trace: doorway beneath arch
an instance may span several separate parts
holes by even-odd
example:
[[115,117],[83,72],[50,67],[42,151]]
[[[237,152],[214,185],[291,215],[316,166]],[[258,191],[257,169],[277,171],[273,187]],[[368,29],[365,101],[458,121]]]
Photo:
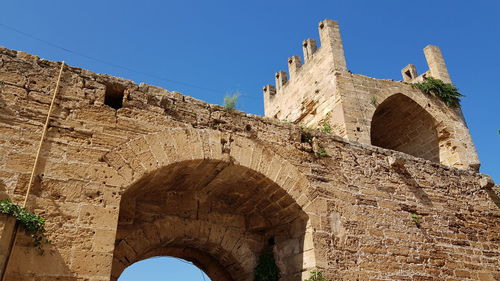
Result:
[[156,170],[144,176],[126,190],[121,199],[119,219],[114,252],[111,280],[118,280],[124,269],[136,262],[156,256],[172,256],[190,261],[205,272],[212,280],[225,281],[251,281],[259,255],[263,250],[271,248],[280,271],[282,280],[299,281],[306,262],[312,264],[310,259],[304,260],[304,252],[314,250],[305,248],[304,245],[312,245],[311,241],[306,241],[306,226],[308,217],[291,196],[285,191],[286,187],[280,186],[263,175],[249,168],[219,160],[189,160],[175,163]]

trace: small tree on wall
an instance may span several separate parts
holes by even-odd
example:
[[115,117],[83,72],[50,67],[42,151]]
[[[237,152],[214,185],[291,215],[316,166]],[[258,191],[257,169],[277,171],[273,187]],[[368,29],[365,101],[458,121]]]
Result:
[[276,265],[272,249],[269,248],[264,249],[259,257],[257,265],[254,272],[255,274],[254,281],[278,281],[280,276],[279,268]]
[[310,277],[304,281],[328,281],[323,275],[321,272],[314,270],[310,272]]

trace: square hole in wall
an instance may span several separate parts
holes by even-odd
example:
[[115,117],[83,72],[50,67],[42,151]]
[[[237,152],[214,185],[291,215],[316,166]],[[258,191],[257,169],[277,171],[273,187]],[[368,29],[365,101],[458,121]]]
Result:
[[108,105],[110,107],[115,109],[116,110],[123,107],[123,100],[125,87],[119,84],[106,84],[106,88],[104,100],[104,104]]

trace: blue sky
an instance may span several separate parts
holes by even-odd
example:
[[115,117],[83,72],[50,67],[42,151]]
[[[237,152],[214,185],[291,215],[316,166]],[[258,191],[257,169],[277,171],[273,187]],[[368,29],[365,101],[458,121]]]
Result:
[[[262,86],[274,82],[273,74],[280,69],[286,70],[287,57],[302,54],[301,41],[309,37],[318,39],[317,23],[327,17],[340,22],[348,68],[353,72],[373,77],[400,80],[400,69],[409,63],[415,64],[420,74],[427,69],[422,50],[428,44],[441,46],[453,82],[466,97],[461,104],[482,164],[481,171],[500,181],[500,133],[500,94],[496,82],[500,73],[500,0],[481,1],[424,0],[416,1],[280,1],[195,1],[191,0],[173,1],[148,0],[68,1],[60,0],[38,1],[4,0],[0,24],[0,45],[38,55],[51,60],[64,60],[71,65],[126,78],[138,82],[144,82],[180,92],[209,102],[221,104],[225,95],[237,91],[241,92],[239,110],[263,115]],[[74,52],[67,52],[8,29],[5,25]],[[73,54],[77,52],[108,63],[104,63]],[[190,279],[170,279],[194,281],[203,279]],[[125,70],[111,65],[126,66]]]
[[197,281],[209,281],[211,280],[206,274],[191,263],[182,259],[170,257],[154,257],[133,264],[124,270],[118,281]]

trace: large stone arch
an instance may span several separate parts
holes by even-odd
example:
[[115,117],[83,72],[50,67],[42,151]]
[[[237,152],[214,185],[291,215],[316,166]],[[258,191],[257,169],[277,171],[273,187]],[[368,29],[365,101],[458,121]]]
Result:
[[272,246],[284,280],[300,280],[301,272],[314,266],[314,252],[305,245],[312,245],[312,235],[306,235],[308,217],[302,208],[310,203],[304,192],[309,186],[309,182],[299,170],[280,156],[262,145],[246,138],[206,129],[171,129],[166,131],[144,136],[128,142],[104,156],[103,160],[115,170],[122,193],[111,280],[116,280],[125,267],[137,261],[156,255],[174,255],[194,262],[215,280],[251,280],[258,255],[262,249]]
[[402,94],[395,94],[384,100],[377,108],[372,117],[370,135],[372,145],[403,152],[435,162],[439,162],[439,145],[438,136],[436,128],[436,120],[423,108],[411,99]]
[[[379,91],[375,96],[378,105],[369,109],[366,115],[371,116],[370,123],[373,124],[373,118],[380,107],[386,105],[394,99],[398,97],[401,99],[407,98],[407,100],[421,108],[420,113],[434,120],[434,127],[437,134],[438,144],[439,150],[438,157],[434,157],[433,161],[449,166],[456,167],[466,167],[470,165],[476,165],[475,160],[466,157],[472,154],[469,152],[475,148],[467,145],[467,142],[463,140],[465,133],[468,129],[465,127],[460,108],[451,108],[445,105],[442,101],[435,97],[423,94],[419,91],[409,91],[396,93],[390,89]],[[417,156],[426,159],[430,158]],[[455,113],[450,114],[451,110]],[[372,130],[370,125],[370,133]]]

